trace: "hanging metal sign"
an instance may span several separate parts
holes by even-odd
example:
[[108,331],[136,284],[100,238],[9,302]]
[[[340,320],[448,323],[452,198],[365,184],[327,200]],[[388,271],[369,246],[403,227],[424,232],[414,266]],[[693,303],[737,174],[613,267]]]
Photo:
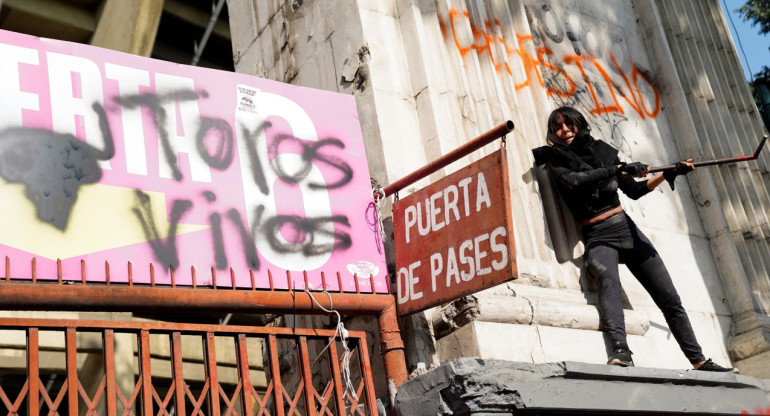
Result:
[[517,277],[514,239],[511,214],[507,164],[504,147],[494,153],[394,203],[393,211],[397,275],[397,307],[400,316],[408,315],[490,287]]

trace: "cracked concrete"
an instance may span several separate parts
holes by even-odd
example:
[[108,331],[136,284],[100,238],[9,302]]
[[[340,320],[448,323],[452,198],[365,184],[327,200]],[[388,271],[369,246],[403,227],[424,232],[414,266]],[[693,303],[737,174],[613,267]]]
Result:
[[465,358],[443,364],[434,370],[418,376],[400,386],[396,398],[397,414],[413,416],[516,414],[535,411],[590,412],[639,412],[682,413],[706,415],[734,414],[770,407],[767,382],[750,377],[726,373],[710,373],[630,367],[626,368],[568,362],[534,364],[496,360],[485,360]]
[[[601,330],[600,314],[596,306],[589,303],[583,295],[577,292],[570,295],[568,291],[547,289],[521,285],[499,285],[499,286],[477,294],[458,299],[440,308],[433,316],[432,322],[436,335],[440,338],[472,321],[480,321],[506,323],[521,325],[539,325],[566,328],[593,330]],[[650,327],[650,322],[646,315],[633,310],[625,310],[627,332],[632,335],[644,335]]]
[[351,85],[354,93],[361,93],[365,92],[367,86],[368,74],[367,66],[369,61],[370,53],[369,49],[367,45],[362,45],[353,56],[344,60],[340,73],[340,83],[344,86]]

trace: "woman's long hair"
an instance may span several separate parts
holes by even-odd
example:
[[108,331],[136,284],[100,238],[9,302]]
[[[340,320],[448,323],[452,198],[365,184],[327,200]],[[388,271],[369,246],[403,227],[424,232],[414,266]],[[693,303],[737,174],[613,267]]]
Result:
[[558,122],[559,118],[561,117],[566,125],[576,129],[576,131],[589,129],[588,124],[584,116],[577,110],[572,107],[566,106],[558,108],[551,113],[548,120],[546,140],[551,144],[557,144],[561,142],[559,140],[554,133],[562,126]]

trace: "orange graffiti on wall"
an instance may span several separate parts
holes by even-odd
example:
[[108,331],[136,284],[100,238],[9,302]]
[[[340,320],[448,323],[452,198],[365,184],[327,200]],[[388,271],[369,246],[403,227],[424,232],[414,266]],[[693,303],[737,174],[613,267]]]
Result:
[[743,414],[762,415],[770,415],[770,408],[769,406],[766,410],[760,409],[762,408],[758,408],[753,412],[755,413],[749,413],[749,412],[745,410],[740,413]]
[[[618,99],[619,94],[630,108],[643,119],[647,117],[655,118],[660,110],[660,99],[659,94],[651,79],[631,63],[630,75],[623,71],[612,53],[609,54],[613,68],[622,78],[625,85],[621,86],[612,79],[601,61],[590,55],[568,55],[561,57],[561,67],[552,50],[546,47],[536,47],[536,57],[529,52],[528,42],[535,43],[531,35],[516,35],[518,45],[515,49],[508,46],[502,35],[495,37],[489,33],[495,33],[497,27],[502,32],[498,19],[491,23],[485,20],[483,29],[478,28],[470,19],[467,11],[461,12],[453,8],[449,12],[449,28],[442,24],[442,33],[446,36],[445,30],[451,30],[455,46],[463,60],[470,51],[475,51],[480,59],[488,59],[497,72],[504,71],[513,79],[513,72],[509,64],[509,59],[520,59],[526,79],[522,82],[513,84],[516,90],[537,85],[545,89],[548,96],[555,94],[561,97],[572,97],[578,93],[578,86],[563,67],[571,65],[577,68],[580,72],[593,102],[594,108],[589,111],[594,114],[615,113],[625,114],[624,107]],[[567,88],[561,89],[551,83],[546,87],[542,73],[543,69],[552,72],[566,83]],[[474,41],[469,45],[463,45],[458,38],[458,27],[462,24],[468,24]],[[601,103],[597,95],[597,88],[608,90],[611,99],[609,103]],[[654,97],[654,103],[647,103],[639,83],[645,84]],[[590,79],[586,70],[586,65],[590,65],[602,76],[600,81]],[[495,57],[495,50],[505,51],[505,57]]]

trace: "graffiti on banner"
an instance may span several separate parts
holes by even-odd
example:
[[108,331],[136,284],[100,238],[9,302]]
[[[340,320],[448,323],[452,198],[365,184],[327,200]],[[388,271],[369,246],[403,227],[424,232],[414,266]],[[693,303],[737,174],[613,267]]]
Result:
[[[360,284],[368,286],[373,278],[377,292],[386,292],[387,274],[382,247],[375,247],[366,216],[372,193],[354,97],[289,85],[240,74],[174,64],[88,46],[0,31],[0,77],[0,188],[6,214],[0,220],[0,255],[10,258],[11,278],[31,278],[30,261],[35,258],[38,278],[56,277],[59,258],[64,279],[80,279],[82,259],[88,280],[105,280],[105,262],[109,263],[112,282],[127,281],[127,262],[131,262],[135,270],[153,264],[157,283],[168,282],[173,268],[177,284],[192,284],[193,268],[198,271],[195,284],[211,284],[218,271],[229,286],[231,268],[238,286],[251,286],[251,273],[260,287],[268,287],[267,271],[309,271],[309,286],[321,287],[320,271],[329,276],[327,286],[338,289],[336,273],[341,272],[343,289],[355,290],[353,275],[361,276]],[[135,272],[133,278],[137,284],[149,279],[148,274]],[[305,287],[303,275],[295,272],[296,287]],[[275,278],[275,287],[288,287],[286,278]]]

